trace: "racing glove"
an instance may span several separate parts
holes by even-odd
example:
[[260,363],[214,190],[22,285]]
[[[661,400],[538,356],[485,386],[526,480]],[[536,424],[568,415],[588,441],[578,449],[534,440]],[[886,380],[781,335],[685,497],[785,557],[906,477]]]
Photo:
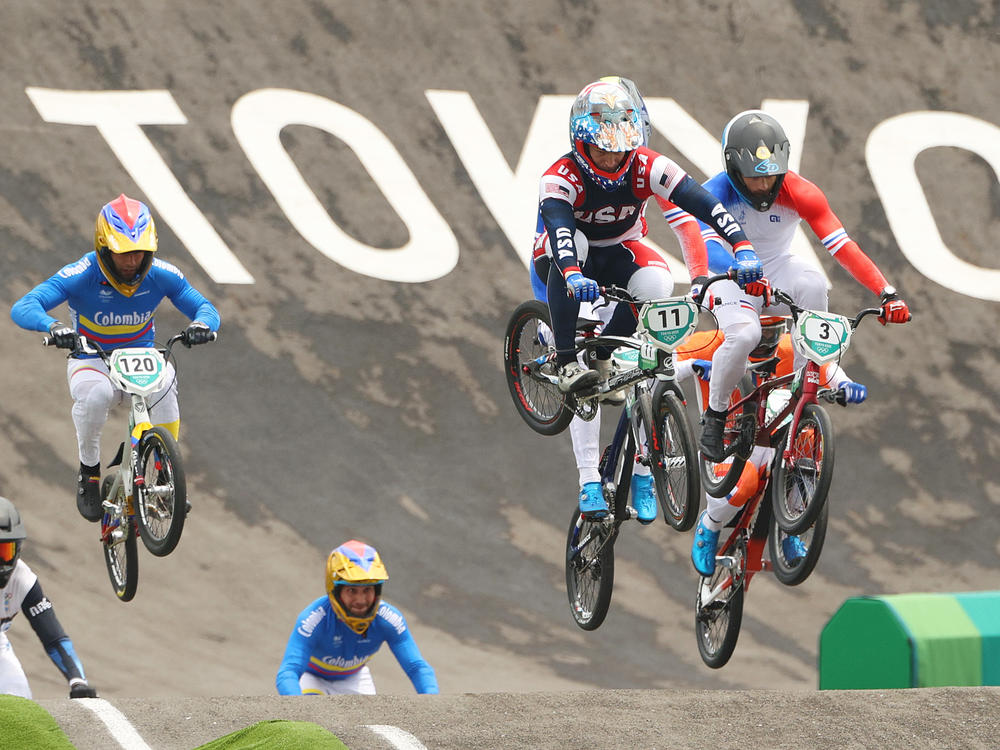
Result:
[[883,292],[881,299],[882,314],[878,319],[883,326],[889,323],[902,324],[908,322],[912,316],[906,303],[898,293],[893,290],[887,293]]
[[750,249],[743,249],[736,252],[733,262],[730,267],[730,271],[735,272],[735,280],[738,285],[742,287],[749,283],[757,280],[763,278],[763,269],[762,264],[754,250]]
[[96,690],[85,681],[79,680],[75,680],[71,683],[69,696],[71,699],[84,698],[97,698],[98,696]]
[[757,296],[762,298],[765,307],[771,305],[772,301],[771,286],[769,281],[765,277],[758,280],[750,282],[744,287],[744,292],[751,296]]
[[49,328],[49,333],[54,344],[57,348],[66,349],[75,349],[78,344],[78,335],[75,330],[64,324],[59,321],[55,321]]
[[[708,278],[707,276],[698,276],[692,280],[689,295],[693,301],[698,302],[698,297],[701,293]],[[704,298],[700,303],[702,308],[710,310],[714,307],[715,298],[710,291],[705,294]]]
[[578,271],[574,271],[566,276],[566,283],[568,291],[577,301],[590,302],[596,301],[600,294],[600,288],[596,281],[587,277]]
[[207,343],[213,339],[211,330],[207,325],[199,321],[194,321],[185,331],[184,345],[189,348],[192,346]]
[[855,382],[842,383],[839,390],[836,401],[842,405],[862,403],[867,398],[867,389],[865,385]]
[[692,369],[702,381],[706,382],[710,381],[712,368],[712,360],[696,359],[692,361]]

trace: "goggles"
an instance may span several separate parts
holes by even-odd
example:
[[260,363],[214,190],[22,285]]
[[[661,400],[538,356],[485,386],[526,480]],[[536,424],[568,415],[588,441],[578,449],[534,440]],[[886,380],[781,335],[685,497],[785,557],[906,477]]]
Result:
[[4,564],[8,565],[14,562],[17,556],[19,547],[19,541],[5,541],[0,543],[0,565]]

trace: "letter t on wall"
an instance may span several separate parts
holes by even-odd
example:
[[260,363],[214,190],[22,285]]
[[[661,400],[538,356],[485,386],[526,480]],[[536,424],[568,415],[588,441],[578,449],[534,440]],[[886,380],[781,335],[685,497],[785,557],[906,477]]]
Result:
[[130,91],[72,91],[27,87],[25,91],[44,121],[53,123],[94,126],[155,209],[213,281],[228,284],[253,284],[254,280],[190,198],[141,128],[142,124],[186,124],[187,120],[169,92],[164,90]]

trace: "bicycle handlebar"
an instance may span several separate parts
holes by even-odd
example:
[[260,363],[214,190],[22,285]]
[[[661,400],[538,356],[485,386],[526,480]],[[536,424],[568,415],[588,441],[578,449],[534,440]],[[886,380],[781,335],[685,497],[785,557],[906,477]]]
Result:
[[[788,306],[792,313],[793,320],[797,319],[799,313],[806,311],[808,309],[797,305],[788,293],[782,290],[776,288],[772,288],[771,293],[772,299]],[[862,319],[870,315],[875,315],[880,316],[883,312],[881,307],[877,308],[867,308],[863,309],[852,319],[850,319],[852,330],[856,329],[859,325]]]
[[[104,359],[108,352],[101,347],[98,343],[83,336],[77,336],[78,344],[73,348],[72,352],[95,353]],[[186,331],[182,331],[169,338],[165,346],[158,350],[164,354],[169,354],[174,343],[180,341],[186,345],[187,341]],[[43,336],[41,344],[46,347],[55,345],[55,339],[51,336]],[[217,340],[217,332],[211,331],[208,341],[213,341]]]
[[[612,286],[600,288],[601,295],[608,299],[633,304],[640,304],[649,300],[637,300],[626,290],[613,285]],[[703,282],[700,291],[694,296],[693,301],[700,307],[702,306],[705,296],[710,286],[715,283],[722,280],[732,280],[736,273],[728,270],[727,272],[709,277]]]

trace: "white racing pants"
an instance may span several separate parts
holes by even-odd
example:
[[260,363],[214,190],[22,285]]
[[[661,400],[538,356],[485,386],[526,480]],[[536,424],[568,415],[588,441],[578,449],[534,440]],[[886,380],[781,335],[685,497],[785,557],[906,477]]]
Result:
[[[727,409],[730,395],[744,373],[750,353],[759,343],[761,334],[760,315],[786,315],[790,312],[786,305],[774,305],[764,308],[762,298],[745,294],[734,281],[720,281],[710,286],[710,292],[716,299],[713,311],[725,338],[714,354],[709,392],[709,406],[719,412]],[[800,307],[824,311],[829,308],[826,281],[821,273],[810,263],[794,255],[788,255],[778,263],[765,267],[765,276],[773,287],[787,292]],[[804,360],[796,351],[794,368],[802,367]]]
[[[99,359],[81,359],[69,358],[67,368],[67,375],[70,394],[73,399],[72,415],[77,434],[80,463],[92,467],[100,462],[101,434],[111,409],[130,402],[130,396],[112,384],[105,363]],[[149,397],[151,422],[155,425],[174,425],[179,421],[176,375],[173,365],[168,362],[166,366],[165,386]]]
[[304,694],[324,694],[328,695],[351,694],[372,695],[376,694],[374,683],[368,666],[364,666],[357,672],[347,677],[336,679],[325,679],[309,672],[303,673],[299,680],[300,686]]
[[14,695],[30,699],[32,695],[25,673],[9,641],[4,633],[0,633],[0,694]]

